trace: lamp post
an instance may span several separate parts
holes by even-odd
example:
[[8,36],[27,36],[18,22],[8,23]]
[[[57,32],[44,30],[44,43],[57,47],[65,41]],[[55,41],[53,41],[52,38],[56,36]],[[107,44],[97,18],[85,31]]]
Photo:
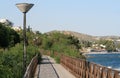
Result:
[[26,13],[32,8],[34,4],[24,3],[18,3],[17,5],[16,3],[17,8],[23,13],[23,35],[24,41],[23,39],[24,46],[23,44],[24,49],[23,56],[23,73],[25,73],[26,69],[26,62],[27,58],[26,49],[27,42],[26,44],[27,41],[26,36]]

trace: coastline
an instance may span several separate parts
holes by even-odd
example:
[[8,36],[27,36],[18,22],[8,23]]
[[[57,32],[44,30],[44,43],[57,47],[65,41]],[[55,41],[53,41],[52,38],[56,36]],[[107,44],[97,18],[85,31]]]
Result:
[[120,52],[82,52],[83,55],[90,54],[120,54]]
[[[83,55],[86,57],[86,60],[94,63],[99,64],[108,68],[115,70],[120,71],[120,64],[119,60],[120,56],[120,52],[88,52]],[[93,55],[92,56],[92,54],[93,54]],[[109,56],[109,54],[110,54],[110,55]]]

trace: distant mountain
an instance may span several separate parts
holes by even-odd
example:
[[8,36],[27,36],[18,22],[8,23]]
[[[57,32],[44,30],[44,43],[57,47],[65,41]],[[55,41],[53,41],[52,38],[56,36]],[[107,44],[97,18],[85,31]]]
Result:
[[80,40],[84,40],[89,41],[87,40],[91,41],[95,40],[95,37],[90,35],[80,33],[72,31],[59,31],[55,30],[53,31],[47,32],[47,34],[49,34],[59,32],[67,35],[71,35],[76,37]]
[[47,32],[47,34],[59,32],[67,35],[71,35],[76,37],[80,40],[91,41],[103,39],[107,39],[108,41],[108,39],[115,40],[119,40],[120,38],[119,36],[93,36],[86,34],[76,32],[72,31],[59,31],[55,30],[53,31]]
[[102,39],[109,39],[116,40],[120,39],[120,36],[96,36],[97,38]]

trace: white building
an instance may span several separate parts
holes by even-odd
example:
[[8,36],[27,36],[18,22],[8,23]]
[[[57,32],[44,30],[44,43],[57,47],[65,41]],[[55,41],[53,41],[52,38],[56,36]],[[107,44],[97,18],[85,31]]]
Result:
[[7,19],[0,19],[0,23],[2,23],[6,25],[13,26],[13,23]]
[[15,30],[15,31],[19,31],[23,29],[22,28],[17,26],[15,26],[11,28]]

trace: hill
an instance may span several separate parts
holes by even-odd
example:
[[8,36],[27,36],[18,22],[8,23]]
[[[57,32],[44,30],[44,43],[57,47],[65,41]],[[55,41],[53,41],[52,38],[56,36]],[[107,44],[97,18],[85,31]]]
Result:
[[48,32],[46,34],[54,33],[58,32],[68,35],[74,36],[78,38],[80,40],[91,41],[103,39],[110,40],[119,40],[120,38],[119,36],[94,36],[86,34],[76,32],[72,31],[59,31],[56,30]]
[[56,30],[52,31],[45,33],[48,34],[48,35],[52,33],[56,33],[57,32],[62,33],[66,35],[69,35],[74,36],[80,40],[91,41],[95,40],[95,37],[90,35],[85,34],[72,31],[59,31]]

